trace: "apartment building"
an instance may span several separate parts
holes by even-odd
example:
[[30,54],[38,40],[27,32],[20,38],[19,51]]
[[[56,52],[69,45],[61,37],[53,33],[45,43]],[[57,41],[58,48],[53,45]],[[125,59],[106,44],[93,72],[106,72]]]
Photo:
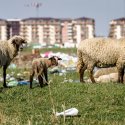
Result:
[[74,24],[74,23],[72,19],[63,19],[61,20],[62,30],[62,43],[69,42],[73,42],[74,41],[73,37],[74,33],[73,35],[74,32],[73,30]]
[[83,40],[88,38],[92,38],[95,37],[95,23],[94,19],[83,17],[82,18],[78,18],[74,20],[74,42],[75,40],[77,44],[78,43]]
[[20,25],[20,35],[27,39],[29,42],[33,42],[38,43],[36,42],[43,43],[52,44],[57,43],[61,43],[61,23],[59,19],[49,18],[29,18],[21,20]]
[[15,35],[19,35],[20,33],[20,21],[22,20],[18,19],[7,19],[8,27],[8,34],[9,38]]
[[3,40],[7,39],[15,35],[20,35],[28,40],[29,43],[41,43],[52,44],[59,43],[57,44],[72,43],[78,43],[82,40],[86,39],[87,38],[93,38],[95,35],[95,24],[94,19],[82,17],[82,18],[73,19],[69,18],[64,19],[64,18],[59,19],[55,18],[32,18],[20,19],[16,19],[0,20],[0,39]]
[[4,40],[3,41],[8,39],[9,35],[8,37],[8,24],[6,20],[2,19],[0,19],[0,40]]
[[119,39],[120,38],[124,38],[125,36],[125,18],[118,18],[120,19],[115,19],[111,21],[110,22],[109,36],[109,37]]
[[89,38],[93,38],[95,35],[95,23],[94,19],[82,17],[83,18],[71,19],[64,19],[62,22],[62,41],[63,43],[68,42],[78,43],[82,40]]

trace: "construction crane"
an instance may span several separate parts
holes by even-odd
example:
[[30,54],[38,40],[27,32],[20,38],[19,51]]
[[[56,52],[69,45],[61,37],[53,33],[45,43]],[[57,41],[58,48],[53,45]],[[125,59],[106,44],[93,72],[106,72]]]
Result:
[[36,10],[36,17],[39,17],[39,9],[42,5],[42,3],[40,2],[32,2],[34,3],[26,4],[25,3],[25,7],[34,7]]

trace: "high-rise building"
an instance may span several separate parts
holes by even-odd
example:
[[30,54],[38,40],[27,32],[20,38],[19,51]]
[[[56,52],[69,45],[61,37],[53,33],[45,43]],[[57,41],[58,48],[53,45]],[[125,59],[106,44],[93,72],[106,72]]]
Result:
[[95,23],[94,19],[82,17],[83,18],[71,19],[63,19],[62,22],[62,41],[63,43],[68,42],[78,43],[82,40],[89,38],[93,38],[95,35]]
[[111,21],[110,22],[109,36],[109,37],[118,39],[121,38],[125,38],[125,18],[118,18],[120,19],[115,19]]
[[74,31],[74,28],[73,30],[74,25],[74,21],[71,19],[63,19],[61,20],[62,30],[62,43],[69,42],[73,42],[74,40],[73,41],[73,37],[74,33],[73,35]]
[[11,37],[15,35],[19,35],[20,33],[20,21],[22,20],[18,19],[7,19],[8,26],[9,34],[8,33],[9,37]]
[[83,18],[78,18],[73,21],[75,21],[74,26],[74,32],[75,30],[74,37],[74,42],[75,40],[77,44],[78,43],[83,40],[88,38],[92,38],[95,37],[95,23],[94,19],[90,18],[82,17]]
[[5,41],[3,40],[7,40],[9,36],[8,35],[8,22],[6,20],[2,19],[0,19],[0,40]]
[[29,42],[33,42],[38,43],[36,42],[43,43],[52,44],[56,43],[60,43],[61,41],[61,23],[59,19],[49,18],[29,18],[21,20],[20,25],[20,35],[27,39],[28,39]]
[[42,18],[38,17],[36,18],[17,19],[0,20],[0,39],[7,39],[15,35],[20,35],[28,40],[29,43],[41,43],[52,44],[59,43],[57,44],[72,43],[78,43],[82,40],[86,39],[87,38],[93,38],[95,35],[95,23],[94,19],[82,17],[82,18],[73,19],[69,18],[63,19],[65,18],[56,19],[58,18]]

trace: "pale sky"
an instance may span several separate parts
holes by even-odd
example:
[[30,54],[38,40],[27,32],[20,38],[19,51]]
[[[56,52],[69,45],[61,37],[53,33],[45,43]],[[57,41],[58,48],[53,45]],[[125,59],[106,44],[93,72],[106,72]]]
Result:
[[[41,17],[46,17],[65,18],[72,18],[87,17],[95,19],[95,27],[96,35],[101,36],[107,36],[109,32],[109,23],[111,20],[123,17],[125,17],[125,0],[0,0],[0,18],[3,19],[8,19],[17,18],[21,19],[26,18],[38,16]],[[37,10],[31,5],[36,2],[41,3],[42,3],[42,6],[39,7],[39,11],[37,13]],[[28,6],[29,4],[29,8]]]

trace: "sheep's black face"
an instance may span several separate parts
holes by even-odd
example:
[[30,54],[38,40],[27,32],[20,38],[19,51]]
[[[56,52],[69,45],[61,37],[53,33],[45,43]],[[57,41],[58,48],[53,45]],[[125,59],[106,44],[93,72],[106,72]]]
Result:
[[17,51],[21,51],[20,50],[22,51],[25,45],[26,46],[27,45],[27,41],[20,36],[15,36],[13,37],[12,38],[12,43],[15,47]]
[[52,57],[48,59],[52,60],[51,61],[51,65],[53,65],[57,66],[58,64],[58,60],[60,60],[62,59],[55,56]]
[[22,51],[24,47],[28,46],[27,45],[27,43],[23,38],[21,42],[20,41],[19,50],[21,50]]
[[51,65],[53,65],[57,66],[58,64],[58,60],[54,57],[52,57],[51,60]]

